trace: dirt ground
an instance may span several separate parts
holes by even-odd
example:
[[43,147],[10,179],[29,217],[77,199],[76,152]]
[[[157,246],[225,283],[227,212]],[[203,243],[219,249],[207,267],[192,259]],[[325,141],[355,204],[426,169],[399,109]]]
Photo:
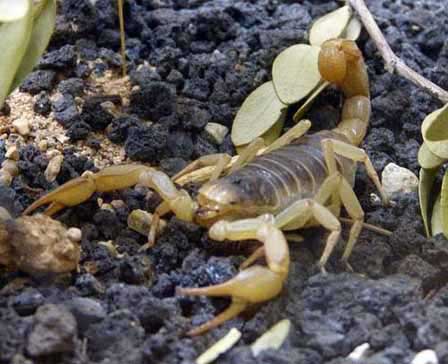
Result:
[[[365,210],[367,222],[392,230],[391,238],[364,230],[350,260],[355,272],[349,274],[339,261],[343,244],[329,261],[327,275],[320,274],[316,266],[326,236],[321,228],[304,231],[304,243],[291,243],[292,265],[283,294],[202,337],[186,338],[185,331],[213,317],[227,306],[227,299],[189,298],[174,295],[177,286],[204,286],[222,282],[235,275],[245,253],[237,243],[229,250],[210,240],[202,228],[171,218],[155,248],[143,253],[138,251],[146,238],[127,228],[128,213],[136,208],[153,211],[160,199],[142,186],[92,197],[89,201],[56,216],[65,225],[79,227],[83,234],[80,271],[64,277],[30,277],[22,273],[0,272],[0,363],[28,364],[35,363],[145,363],[188,364],[232,327],[237,327],[244,334],[238,344],[219,359],[218,363],[304,363],[348,363],[346,356],[362,343],[369,343],[371,350],[364,364],[407,364],[422,349],[435,349],[440,363],[448,363],[448,242],[442,237],[425,239],[416,193],[395,195],[393,207],[383,207],[371,197],[374,187],[360,167],[355,188]],[[338,1],[247,0],[128,0],[125,9],[130,82],[116,81],[120,73],[119,38],[116,9],[110,1],[66,0],[60,3],[57,29],[48,51],[18,92],[9,99],[10,113],[0,117],[0,163],[8,146],[19,143],[19,174],[9,187],[0,187],[0,204],[17,216],[38,197],[84,172],[116,163],[136,161],[158,166],[171,175],[200,155],[221,152],[235,153],[228,135],[219,145],[203,130],[210,121],[230,127],[236,111],[250,92],[269,79],[272,61],[281,50],[295,43],[304,43],[312,20],[339,6]],[[366,60],[370,79],[373,110],[370,129],[363,145],[379,173],[390,161],[418,173],[417,152],[421,142],[420,125],[426,114],[441,106],[440,102],[401,78],[387,73],[372,41],[364,32],[358,42]],[[392,47],[412,68],[448,90],[448,9],[446,0],[372,0],[367,3]],[[341,99],[339,91],[330,89],[322,94],[307,115],[316,130],[331,128],[339,121]],[[292,321],[292,331],[280,351],[267,350],[254,359],[249,345],[272,325],[285,317]],[[65,157],[56,181],[49,183],[43,174],[51,157],[59,153]],[[29,136],[15,134],[12,121],[26,119],[32,127]],[[116,252],[101,243],[113,240]]]

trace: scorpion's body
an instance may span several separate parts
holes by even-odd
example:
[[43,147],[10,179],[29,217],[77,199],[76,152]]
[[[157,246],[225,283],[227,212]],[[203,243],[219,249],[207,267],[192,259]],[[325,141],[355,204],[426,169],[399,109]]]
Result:
[[[319,224],[329,231],[325,247],[319,262],[322,271],[340,236],[341,226],[338,218],[340,209],[343,205],[353,222],[342,259],[346,264],[363,225],[364,213],[353,190],[356,161],[364,163],[367,171],[386,201],[377,175],[366,153],[358,147],[366,133],[370,116],[370,99],[367,74],[361,53],[354,42],[338,39],[324,42],[319,57],[319,70],[323,79],[340,87],[345,96],[341,122],[332,131],[323,131],[310,135],[304,135],[310,126],[310,121],[302,121],[266,149],[256,149],[254,144],[248,147],[244,157],[234,159],[228,164],[230,156],[208,156],[193,163],[171,180],[167,175],[151,167],[135,165],[112,166],[94,174],[88,174],[71,181],[33,203],[24,213],[27,213],[44,204],[51,204],[45,213],[50,215],[67,206],[74,206],[89,198],[95,191],[102,192],[123,188],[139,183],[154,189],[164,200],[155,211],[148,240],[153,242],[160,217],[172,211],[179,219],[195,222],[209,228],[209,236],[216,241],[257,239],[263,244],[244,264],[245,269],[232,279],[220,285],[201,288],[181,288],[179,292],[187,295],[232,296],[232,303],[229,308],[212,320],[191,331],[190,334],[200,334],[235,316],[246,308],[249,304],[266,301],[280,293],[289,271],[289,249],[283,231]],[[199,189],[195,202],[185,190],[177,188],[173,181],[180,185],[192,180],[199,176],[198,180],[211,179]],[[265,256],[267,266],[251,264],[257,259]],[[232,168],[227,176],[220,178],[221,172]],[[201,163],[209,166],[196,170]]]
[[[259,155],[245,166],[231,174],[220,179],[214,183],[215,189],[227,192],[229,184],[239,196],[239,202],[234,217],[254,217],[266,213],[277,214],[296,201],[314,197],[322,183],[328,176],[328,170],[320,143],[325,139],[339,140],[343,142],[349,142],[345,136],[335,131],[322,131],[314,134],[303,136],[286,145],[266,154]],[[352,160],[337,155],[335,157],[338,170],[353,186],[356,168],[356,163]]]

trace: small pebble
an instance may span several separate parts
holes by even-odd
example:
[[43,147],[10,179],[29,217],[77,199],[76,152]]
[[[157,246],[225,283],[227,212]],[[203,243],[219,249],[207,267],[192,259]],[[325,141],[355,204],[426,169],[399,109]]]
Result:
[[112,201],[111,201],[110,205],[115,209],[117,209],[125,207],[125,205],[124,201],[120,200],[114,200]]
[[11,174],[7,171],[2,169],[0,169],[0,186],[3,186],[8,187],[11,185],[13,178]]
[[416,175],[409,170],[401,167],[393,163],[389,163],[384,169],[382,173],[382,183],[385,193],[390,197],[395,193],[409,193],[417,191],[418,187],[418,179]]
[[30,124],[28,120],[26,119],[17,119],[12,123],[16,130],[18,134],[19,134],[22,136],[26,136],[30,134]]
[[80,229],[76,228],[69,228],[67,231],[67,237],[73,242],[77,242],[81,241],[82,237],[82,233]]
[[228,129],[226,126],[216,123],[210,122],[205,126],[205,130],[209,135],[214,142],[218,145],[222,144],[226,135],[228,134]]
[[8,172],[12,177],[16,177],[19,173],[19,168],[18,170],[17,162],[9,159],[7,159],[3,161],[2,166],[2,170]]
[[5,154],[5,157],[12,160],[17,161],[19,160],[20,156],[19,152],[16,146],[15,145],[8,148],[8,149]]
[[51,159],[44,173],[45,177],[48,182],[52,182],[55,181],[61,169],[62,163],[64,158],[63,155],[57,155]]
[[427,349],[417,353],[411,363],[412,364],[438,364],[439,362],[436,354],[434,350]]
[[46,152],[48,148],[48,141],[46,140],[42,140],[38,143],[38,147],[41,152]]

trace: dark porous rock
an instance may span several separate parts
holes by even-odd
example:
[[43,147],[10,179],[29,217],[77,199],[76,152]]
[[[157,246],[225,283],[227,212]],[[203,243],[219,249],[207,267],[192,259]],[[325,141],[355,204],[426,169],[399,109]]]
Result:
[[216,146],[205,138],[199,135],[196,140],[194,147],[193,159],[196,159],[206,155],[213,154],[217,153],[218,150]]
[[109,210],[104,209],[100,209],[96,213],[93,218],[97,228],[101,234],[106,240],[113,239],[118,235],[119,231],[123,229],[124,227],[120,222],[117,217],[115,213]]
[[9,116],[11,111],[9,104],[6,102],[4,102],[0,109],[0,116]]
[[51,102],[49,97],[47,93],[42,91],[43,92],[40,92],[35,101],[34,106],[34,112],[43,116],[48,116],[51,111]]
[[61,95],[55,99],[52,103],[52,108],[54,112],[54,117],[60,124],[66,128],[68,128],[74,123],[80,120],[80,114],[76,105],[75,100],[71,95],[65,94],[67,95]]
[[170,146],[171,156],[173,157],[182,158],[186,160],[190,160],[194,151],[194,147],[193,142],[191,137],[188,133],[181,131],[175,131],[170,133],[168,137],[168,145]]
[[63,94],[69,94],[75,97],[76,96],[81,96],[84,92],[84,82],[82,79],[78,78],[68,78],[70,79],[62,80],[58,85],[58,91]]
[[107,315],[106,311],[99,301],[90,298],[76,297],[71,300],[64,303],[64,304],[71,312],[74,316],[76,320],[79,334],[84,335],[84,334],[91,324],[97,323],[103,320]]
[[82,109],[81,116],[83,121],[91,126],[93,130],[104,130],[112,121],[114,117],[106,108],[104,105],[105,102],[111,102],[116,105],[121,105],[121,97],[119,96],[109,95],[111,96],[92,96],[86,99]]
[[428,282],[434,281],[438,276],[441,271],[417,255],[411,254],[401,261],[397,269],[397,273],[407,274],[412,277],[417,278],[423,281],[423,283]]
[[153,268],[150,260],[147,256],[137,255],[132,257],[125,257],[120,263],[120,279],[126,283],[131,284],[139,284],[143,285],[148,286],[152,285],[153,279]]
[[30,73],[21,85],[19,89],[23,92],[27,92],[33,95],[35,95],[43,91],[51,91],[56,81],[56,72],[49,70],[37,70],[37,71]]
[[20,316],[26,316],[34,314],[37,308],[43,304],[45,299],[43,295],[36,289],[32,288],[28,288],[21,292],[19,295],[15,296],[12,302],[12,306],[15,310]]
[[173,114],[175,110],[176,96],[175,88],[171,85],[163,82],[147,82],[140,86],[140,89],[133,92],[130,97],[130,106],[131,112],[143,118],[156,122],[162,118]]
[[165,126],[158,124],[154,124],[156,125],[132,127],[128,130],[128,136],[125,143],[125,149],[127,154],[130,159],[140,161],[153,163],[157,162],[166,157],[168,145],[168,137],[169,133],[167,128]]
[[196,101],[184,98],[178,100],[177,105],[176,111],[176,115],[185,129],[197,129],[202,130],[208,122],[210,122],[212,118],[211,114],[209,112],[203,104]]
[[92,130],[91,126],[83,121],[76,121],[72,123],[71,124],[67,131],[67,135],[70,139],[70,140],[74,141],[86,139],[89,134]]
[[74,284],[78,291],[81,296],[99,296],[105,292],[105,288],[101,282],[94,276],[92,274],[86,273],[87,274],[82,274],[77,277]]
[[29,355],[33,357],[58,353],[71,352],[74,350],[77,332],[77,326],[76,321],[72,314],[66,307],[62,305],[47,304],[40,307],[34,316],[34,323],[27,340],[27,344],[26,348]]
[[96,362],[106,362],[121,363],[125,362],[138,364],[142,362],[142,356],[140,347],[144,340],[145,332],[140,323],[137,317],[127,310],[120,310],[111,313],[105,319],[98,323],[91,324],[85,335],[88,341],[88,350],[89,358]]
[[40,68],[52,69],[61,71],[66,72],[75,66],[77,58],[74,45],[66,45],[56,50],[52,51],[45,54],[41,59],[38,66]]
[[137,126],[141,123],[139,119],[135,116],[131,115],[121,115],[114,118],[107,128],[106,130],[108,138],[115,143],[124,143],[128,135],[128,131],[130,127]]
[[183,158],[179,158],[173,157],[175,158],[166,158],[161,160],[160,163],[160,167],[167,175],[171,177],[182,170],[187,164],[187,163]]
[[4,308],[0,308],[0,361],[9,363],[16,353],[23,351],[24,344],[24,340],[29,324],[28,322],[18,316],[13,309]]

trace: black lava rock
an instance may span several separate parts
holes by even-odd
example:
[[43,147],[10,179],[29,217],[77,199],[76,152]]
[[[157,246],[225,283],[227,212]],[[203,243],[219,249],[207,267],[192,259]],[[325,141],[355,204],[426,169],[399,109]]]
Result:
[[38,70],[31,73],[20,86],[20,90],[23,92],[27,92],[33,95],[35,95],[42,91],[51,91],[53,88],[56,81],[56,72],[49,70]]
[[45,92],[41,92],[36,99],[34,106],[34,112],[43,116],[48,116],[51,111],[51,102],[47,93]]
[[134,160],[146,162],[157,162],[165,157],[166,157],[168,145],[168,137],[169,133],[167,128],[165,126],[158,124],[154,124],[149,126],[141,126],[128,128],[128,136],[125,143],[125,149],[128,157]]
[[115,143],[123,143],[127,139],[128,133],[128,129],[135,126],[136,127],[142,123],[137,117],[130,115],[121,115],[121,116],[114,118],[107,128],[107,135],[110,140]]
[[29,355],[33,357],[58,353],[73,352],[77,333],[77,327],[76,320],[67,308],[61,305],[48,304],[40,307],[37,311],[34,317],[34,325],[28,337],[26,349]]
[[148,82],[140,86],[140,90],[135,91],[131,94],[130,101],[130,105],[131,111],[140,117],[156,122],[163,117],[169,116],[175,111],[176,93],[175,89],[172,85],[162,82]]
[[84,90],[84,82],[82,79],[78,78],[68,78],[70,79],[62,80],[58,85],[58,91],[63,94],[69,94],[75,97],[76,96],[80,96],[83,94]]
[[72,45],[66,45],[56,50],[52,51],[45,54],[41,59],[38,66],[40,68],[47,68],[61,71],[66,72],[76,65],[76,56],[75,47]]

